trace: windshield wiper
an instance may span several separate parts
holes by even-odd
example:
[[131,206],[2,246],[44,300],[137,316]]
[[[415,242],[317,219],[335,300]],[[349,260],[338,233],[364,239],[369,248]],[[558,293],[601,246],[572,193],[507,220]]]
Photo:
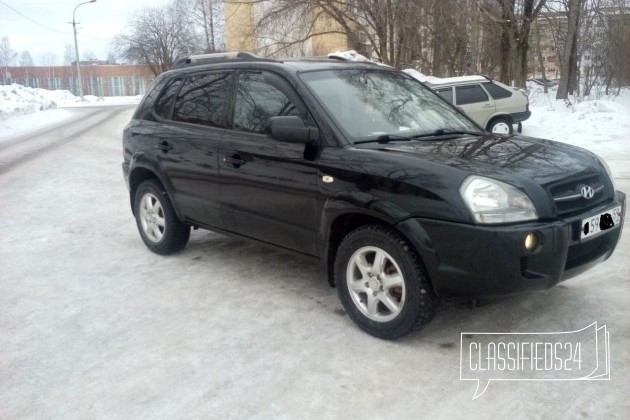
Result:
[[366,140],[362,140],[354,142],[354,144],[359,144],[377,142],[381,144],[389,143],[391,141],[410,141],[414,139],[408,136],[404,136],[393,134],[383,134],[385,135],[380,135],[374,139]]
[[478,131],[455,130],[447,129],[439,129],[432,132],[408,136],[393,134],[383,134],[373,139],[356,141],[354,144],[360,144],[376,142],[380,144],[385,144],[391,141],[410,141],[421,138],[432,137],[459,135],[466,134],[476,136],[482,136],[486,133]]
[[435,137],[446,135],[462,135],[464,134],[476,136],[482,136],[486,133],[479,131],[456,130],[450,129],[439,129],[432,132],[412,136],[414,138]]

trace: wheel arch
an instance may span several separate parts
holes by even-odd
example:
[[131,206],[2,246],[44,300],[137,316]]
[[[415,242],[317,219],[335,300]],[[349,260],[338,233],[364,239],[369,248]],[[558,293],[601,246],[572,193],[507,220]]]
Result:
[[[130,169],[129,178],[130,206],[135,217],[135,211],[134,206],[135,196],[138,186],[148,179],[156,179],[164,188],[167,194],[171,197],[173,197],[172,192],[172,186],[159,175],[159,172],[145,161],[136,161]],[[175,201],[171,199],[171,202],[178,218],[183,222],[184,219]]]
[[510,114],[506,113],[499,113],[501,114],[496,114],[489,118],[487,123],[485,127],[484,127],[487,131],[492,124],[492,123],[499,119],[503,119],[507,120],[510,124],[514,124],[513,119]]
[[386,205],[374,206],[374,201],[370,201],[371,207],[361,207],[344,202],[344,206],[340,208],[340,202],[336,200],[332,202],[328,202],[325,206],[320,229],[320,257],[326,269],[329,284],[334,288],[335,284],[333,272],[334,264],[338,248],[345,235],[358,227],[370,224],[377,224],[389,227],[395,230],[414,247],[420,259],[424,262],[430,279],[434,271],[436,258],[430,239],[427,233],[422,227],[419,221],[392,203],[387,203]]

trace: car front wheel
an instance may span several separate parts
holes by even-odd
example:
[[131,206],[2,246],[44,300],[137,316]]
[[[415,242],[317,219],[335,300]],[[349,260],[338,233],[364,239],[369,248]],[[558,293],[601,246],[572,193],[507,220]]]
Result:
[[341,302],[348,315],[359,328],[376,337],[387,339],[395,339],[407,334],[417,326],[427,324],[432,318],[437,306],[437,300],[430,283],[425,269],[418,255],[402,236],[391,228],[378,225],[369,225],[358,228],[347,235],[339,246],[335,263],[335,280]]
[[190,237],[190,226],[182,222],[178,219],[172,204],[166,192],[160,183],[152,179],[143,182],[136,191],[134,203],[134,209],[138,230],[146,246],[155,253],[163,255],[174,253],[184,248]]

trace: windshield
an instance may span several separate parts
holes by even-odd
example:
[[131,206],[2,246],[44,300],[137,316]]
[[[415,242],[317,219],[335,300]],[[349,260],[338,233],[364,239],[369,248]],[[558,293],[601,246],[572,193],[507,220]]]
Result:
[[479,132],[479,128],[455,111],[445,102],[418,82],[404,75],[389,71],[358,69],[344,69],[307,72],[300,75],[328,113],[351,141],[356,142],[379,138],[385,135],[411,137],[435,133],[441,130],[450,131],[468,131]]

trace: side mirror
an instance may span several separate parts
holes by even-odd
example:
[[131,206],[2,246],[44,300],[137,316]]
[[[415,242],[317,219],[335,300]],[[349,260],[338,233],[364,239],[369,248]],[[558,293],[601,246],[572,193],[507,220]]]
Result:
[[308,143],[316,141],[319,136],[319,132],[317,128],[311,127],[307,127],[300,117],[296,116],[276,116],[269,119],[266,128],[266,134],[273,139],[280,141],[294,143]]

